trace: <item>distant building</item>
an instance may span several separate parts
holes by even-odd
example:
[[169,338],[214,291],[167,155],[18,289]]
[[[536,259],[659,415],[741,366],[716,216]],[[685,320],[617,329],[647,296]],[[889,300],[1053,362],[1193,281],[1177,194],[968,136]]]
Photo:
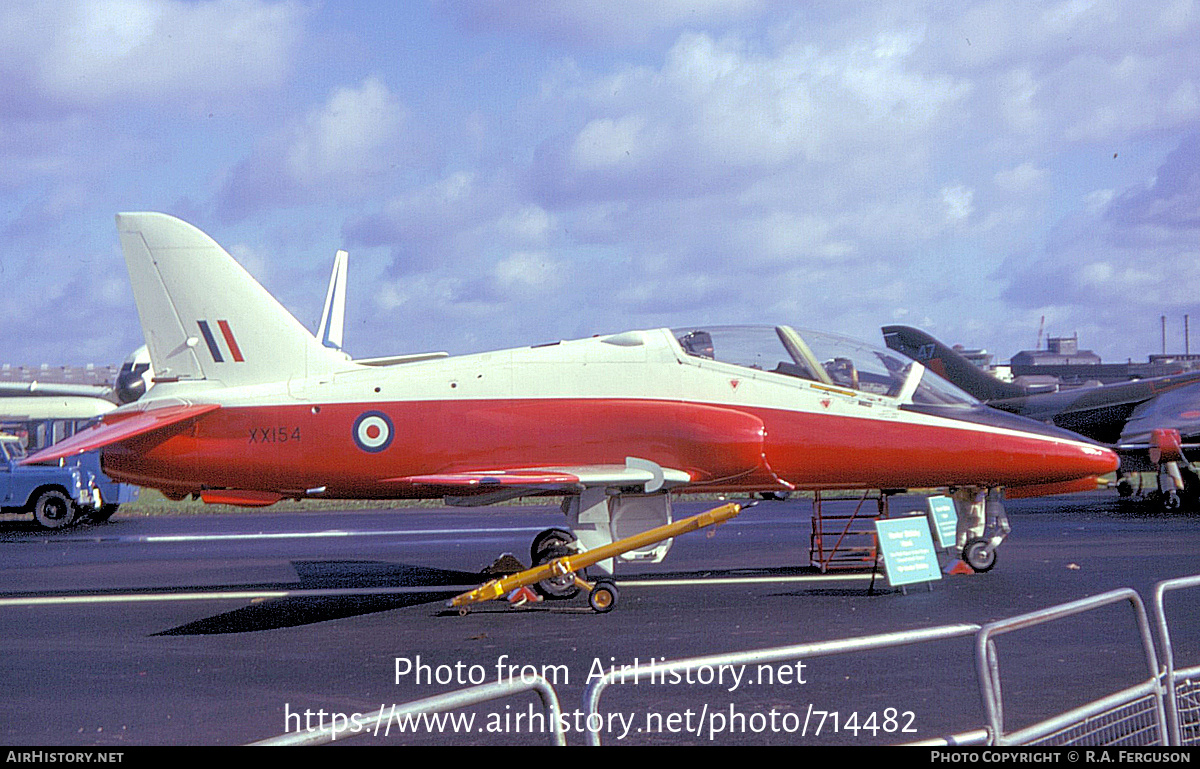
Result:
[[20,383],[39,382],[61,384],[75,384],[105,386],[112,386],[121,368],[117,365],[96,366],[94,363],[83,366],[53,366],[44,363],[39,366],[19,366],[6,363],[0,365],[0,383]]
[[1153,354],[1149,356],[1149,363],[1159,365],[1168,365],[1177,364],[1181,365],[1188,370],[1200,368],[1200,354],[1192,354]]
[[977,367],[987,371],[992,370],[994,356],[985,349],[981,348],[969,349],[960,344],[955,344],[952,349]]
[[1077,334],[1070,337],[1048,337],[1046,350],[1027,350],[1019,352],[1011,358],[1011,365],[1016,375],[1018,368],[1022,369],[1022,373],[1034,373],[1023,371],[1030,367],[1088,365],[1101,365],[1101,357],[1090,350],[1079,351]]
[[1075,386],[1091,383],[1109,383],[1176,374],[1200,365],[1200,355],[1151,356],[1147,363],[1129,363],[1103,364],[1100,356],[1090,350],[1079,350],[1077,333],[1069,337],[1048,337],[1046,350],[1027,350],[1019,352],[1011,358],[1010,366],[1014,378],[1028,382],[1054,376],[1063,386]]

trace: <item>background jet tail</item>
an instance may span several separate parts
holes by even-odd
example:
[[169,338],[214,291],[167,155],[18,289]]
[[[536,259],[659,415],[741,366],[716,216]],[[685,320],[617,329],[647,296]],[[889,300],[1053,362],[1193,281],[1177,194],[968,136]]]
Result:
[[339,349],[343,348],[344,324],[348,254],[345,250],[337,250],[326,296],[325,303],[318,329],[317,337],[324,346]]
[[117,225],[145,338],[157,381],[215,381],[230,387],[317,375],[330,370],[340,356],[324,346],[220,246],[202,231],[176,218],[161,213],[129,213],[117,215]]
[[923,364],[927,368],[981,401],[988,401],[1025,396],[1028,392],[1021,386],[1002,381],[982,370],[958,353],[923,331],[907,326],[892,325],[881,328],[887,346]]

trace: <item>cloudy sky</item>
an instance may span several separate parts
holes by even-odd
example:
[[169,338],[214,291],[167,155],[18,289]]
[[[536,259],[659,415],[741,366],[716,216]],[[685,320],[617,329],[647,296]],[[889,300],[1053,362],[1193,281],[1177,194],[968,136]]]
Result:
[[638,328],[705,323],[787,323],[880,341],[879,325],[897,322],[923,327],[947,341],[985,347],[1005,358],[1034,344],[1043,315],[1047,334],[1072,334],[1109,360],[1140,359],[1160,348],[1160,315],[1168,315],[1168,347],[1183,349],[1182,316],[1191,313],[1200,350],[1200,6],[1189,1],[775,2],[771,0],[311,2],[307,0],[15,0],[0,5],[0,363],[117,363],[142,341],[112,217],[118,211],[155,210],[185,218],[225,246],[305,324],[315,327],[334,250],[351,251],[346,348],[357,357],[437,350],[460,353]]

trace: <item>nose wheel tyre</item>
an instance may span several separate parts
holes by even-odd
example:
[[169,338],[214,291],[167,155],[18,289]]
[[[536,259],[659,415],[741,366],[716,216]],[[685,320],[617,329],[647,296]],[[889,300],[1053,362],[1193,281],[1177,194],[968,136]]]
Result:
[[995,549],[989,547],[988,539],[974,538],[966,542],[962,552],[962,559],[977,573],[987,572],[994,568],[997,558]]
[[606,613],[615,608],[619,595],[619,591],[614,583],[608,580],[598,580],[594,585],[588,599],[590,607],[597,613]]

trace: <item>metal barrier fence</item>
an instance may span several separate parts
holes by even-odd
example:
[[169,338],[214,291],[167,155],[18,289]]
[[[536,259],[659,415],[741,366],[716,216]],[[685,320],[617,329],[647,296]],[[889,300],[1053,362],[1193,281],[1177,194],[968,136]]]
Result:
[[[599,708],[601,695],[613,682],[713,668],[790,661],[892,648],[974,635],[976,672],[987,721],[983,726],[953,735],[908,744],[931,746],[960,745],[1084,745],[1093,746],[1200,745],[1200,666],[1176,669],[1170,631],[1164,607],[1165,595],[1170,591],[1200,587],[1199,575],[1160,582],[1155,587],[1155,616],[1165,664],[1161,670],[1142,598],[1133,589],[1122,589],[984,625],[964,623],[868,636],[658,662],[652,668],[616,669],[589,684],[584,694],[588,745],[600,745],[600,730],[592,725],[605,723]],[[1006,733],[996,637],[1012,632],[1050,623],[1122,602],[1131,606],[1146,668],[1146,678],[1140,683],[1020,729]],[[299,730],[253,744],[258,745],[321,744],[359,734],[376,734],[378,724],[409,716],[458,709],[530,691],[538,693],[551,726],[553,744],[565,745],[557,695],[547,680],[539,676],[529,680],[514,679],[481,685],[389,708],[355,726],[358,730],[340,729]]]
[[759,664],[806,659],[839,654],[897,647],[910,644],[956,638],[975,634],[981,627],[974,624],[957,624],[944,626],[823,642],[810,643],[736,653],[713,655],[656,663],[652,669],[612,671],[588,685],[584,695],[584,709],[587,714],[588,745],[600,745],[600,730],[592,728],[594,723],[603,723],[604,719],[599,713],[599,700],[604,691],[617,680],[636,683],[647,676],[655,675],[660,677],[677,673],[730,666]]
[[378,715],[364,719],[353,725],[347,723],[340,729],[330,726],[314,730],[301,729],[251,744],[258,746],[283,746],[328,744],[337,740],[367,734],[378,737],[380,725],[389,730],[392,722],[411,718],[415,716],[459,709],[535,690],[541,700],[554,746],[566,746],[565,736],[562,730],[559,701],[553,688],[547,680],[539,675],[505,680],[481,685],[400,705],[381,707]]
[[1154,604],[1156,621],[1163,651],[1165,697],[1167,704],[1167,711],[1173,745],[1200,745],[1200,665],[1176,670],[1175,657],[1165,610],[1165,595],[1170,591],[1182,589],[1200,587],[1200,575],[1163,581],[1156,585]]
[[[985,708],[994,743],[1000,745],[1165,745],[1168,740],[1157,657],[1144,605],[1139,595],[1131,589],[1125,588],[1016,617],[986,624],[976,637],[976,666]],[[1005,732],[999,666],[994,638],[999,635],[1063,619],[1078,614],[1121,602],[1128,602],[1133,610],[1146,661],[1146,679],[1140,684],[1016,731]]]

